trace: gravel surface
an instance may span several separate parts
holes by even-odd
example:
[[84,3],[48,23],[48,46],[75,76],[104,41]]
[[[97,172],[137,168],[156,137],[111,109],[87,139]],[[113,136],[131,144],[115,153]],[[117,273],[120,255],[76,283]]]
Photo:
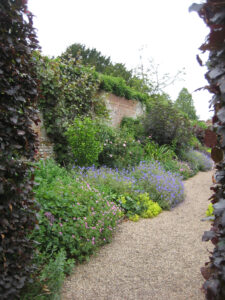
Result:
[[186,196],[185,201],[171,211],[165,211],[155,218],[151,219],[142,219],[138,222],[123,222],[118,228],[112,243],[106,245],[100,249],[96,256],[92,256],[89,262],[75,267],[73,274],[65,281],[61,296],[63,300],[75,299],[84,300],[162,300],[187,300],[192,299],[197,300],[205,299],[201,289],[204,280],[200,273],[200,269],[208,259],[209,255],[208,251],[213,249],[212,243],[201,242],[202,233],[210,228],[210,221],[201,221],[205,214],[208,204],[208,199],[212,193],[209,188],[211,184],[213,171],[201,173],[184,182]]

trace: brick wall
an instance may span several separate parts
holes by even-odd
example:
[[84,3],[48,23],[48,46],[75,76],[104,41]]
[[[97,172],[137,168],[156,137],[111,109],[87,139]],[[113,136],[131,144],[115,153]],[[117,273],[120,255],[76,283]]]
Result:
[[145,108],[139,101],[133,100],[128,100],[122,97],[119,97],[115,95],[108,93],[103,92],[101,95],[106,104],[106,106],[110,113],[111,122],[111,125],[116,127],[119,126],[120,122],[122,121],[123,117],[131,117],[136,118],[144,113],[145,109]]
[[33,124],[32,129],[33,127],[34,132],[38,134],[39,142],[38,156],[42,158],[54,157],[53,145],[49,140],[47,136],[46,131],[44,127],[43,121],[43,117],[41,113],[39,113],[39,117],[41,121],[38,125]]

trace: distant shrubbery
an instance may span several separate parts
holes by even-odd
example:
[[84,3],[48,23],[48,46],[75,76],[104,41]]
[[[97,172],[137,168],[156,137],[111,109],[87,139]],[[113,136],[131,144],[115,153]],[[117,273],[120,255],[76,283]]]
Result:
[[184,161],[188,161],[187,162],[190,166],[196,173],[199,171],[206,171],[212,169],[213,163],[209,156],[203,153],[196,150],[189,150],[191,151],[184,152],[183,151],[181,156]]
[[124,79],[120,77],[115,77],[108,75],[99,74],[100,82],[100,89],[110,92],[116,95],[121,97],[125,97],[127,99],[138,100],[144,103],[149,99],[148,95],[137,91],[133,88],[127,85]]
[[172,102],[168,101],[155,101],[150,104],[149,110],[145,117],[144,122],[144,126],[146,135],[151,135],[152,139],[160,145],[170,145],[172,146],[175,142],[176,152],[183,148],[188,148],[192,135],[191,124],[187,117],[183,116],[178,110],[176,110]]

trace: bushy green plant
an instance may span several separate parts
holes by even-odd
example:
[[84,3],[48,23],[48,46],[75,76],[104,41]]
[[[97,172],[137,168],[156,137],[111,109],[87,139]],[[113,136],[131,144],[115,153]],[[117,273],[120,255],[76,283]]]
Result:
[[202,151],[202,148],[204,148],[205,133],[208,128],[208,125],[205,123],[207,122],[195,120],[191,120],[192,129],[193,135],[197,141],[195,139],[195,145],[192,145],[194,149],[196,149]]
[[131,117],[124,117],[121,122],[120,124],[120,128],[125,131],[127,131],[131,134],[130,135],[134,136],[135,140],[141,140],[141,142],[144,138],[144,129],[142,121],[142,117],[139,117],[135,119]]
[[175,173],[180,175],[184,180],[189,178],[195,175],[196,173],[196,171],[191,169],[188,163],[186,162],[180,161],[176,159],[171,159],[173,160],[167,160],[162,162],[162,164],[164,168],[166,171],[170,171],[171,173]]
[[214,215],[214,211],[213,204],[211,203],[209,203],[206,213],[206,216],[209,217]]
[[139,92],[127,85],[124,79],[120,77],[115,77],[108,75],[99,74],[100,84],[100,89],[110,92],[116,95],[121,97],[125,97],[127,99],[137,100],[144,103],[148,100],[149,96],[146,94]]
[[170,160],[177,157],[175,153],[170,146],[166,145],[159,146],[156,142],[152,141],[148,141],[144,147],[145,155],[145,160],[151,159],[163,162]]
[[136,141],[130,133],[125,130],[120,130],[118,129],[113,131],[109,138],[105,139],[103,145],[103,149],[99,156],[99,161],[101,165],[104,165],[109,167],[120,168],[120,169],[125,168],[136,165],[142,160],[144,155],[144,151],[142,146],[140,140]]
[[[61,58],[51,59],[47,57],[42,57],[38,52],[34,56],[34,60],[36,63],[37,76],[40,81],[40,86],[41,96],[39,100],[39,106],[44,118],[44,122],[48,136],[53,142],[57,161],[62,164],[68,164],[72,160],[69,149],[67,140],[64,134],[69,125],[73,122],[74,118],[86,115],[91,115],[93,111],[106,113],[104,109],[99,109],[99,102],[96,95],[99,85],[99,80],[97,75],[93,69],[82,66],[79,62],[71,58],[67,59]],[[95,111],[95,104],[98,106],[97,110]]]
[[135,195],[136,194],[130,195],[124,195],[118,198],[118,200],[117,200],[125,211],[130,220],[137,221],[138,221],[137,215],[138,216],[140,216],[144,218],[151,218],[157,216],[162,210],[158,203],[154,202],[153,201],[149,199],[149,194],[147,193],[142,193]]
[[170,101],[157,101],[152,101],[152,102],[144,120],[145,134],[147,136],[151,136],[154,141],[160,145],[168,145],[172,146],[176,140],[174,151],[179,152],[180,149],[190,147],[189,144],[192,134],[190,121],[175,109],[174,104]]
[[73,259],[68,259],[64,250],[62,249],[56,254],[55,258],[50,258],[47,262],[45,257],[42,263],[42,257],[40,253],[36,253],[36,260],[37,270],[33,277],[33,283],[27,285],[23,292],[21,296],[21,300],[28,300],[32,299],[45,300],[60,300],[60,290],[62,286],[65,276],[70,274],[74,265]]
[[101,142],[97,140],[97,130],[98,128],[94,121],[87,117],[81,118],[76,118],[72,124],[68,127],[65,134],[72,151],[74,160],[75,160],[77,165],[82,166],[90,166],[98,161],[98,157],[101,151],[102,151],[102,147]]
[[[91,187],[88,182],[83,179],[74,178],[71,174],[67,173],[62,176],[55,176],[53,181],[51,169],[53,163],[48,164],[48,161],[40,161],[36,170],[36,179],[39,184],[36,189],[36,198],[41,207],[39,217],[39,228],[33,231],[32,238],[38,242],[37,247],[39,251],[47,256],[54,256],[62,249],[66,250],[67,257],[72,257],[79,261],[86,259],[91,254],[101,245],[109,241],[113,231],[119,218],[120,212],[118,208],[114,203],[107,201],[99,191]],[[53,174],[55,174],[56,164],[53,169]],[[46,175],[50,176],[50,180],[46,179]],[[45,172],[44,179],[40,176]],[[58,166],[60,174],[61,168]]]

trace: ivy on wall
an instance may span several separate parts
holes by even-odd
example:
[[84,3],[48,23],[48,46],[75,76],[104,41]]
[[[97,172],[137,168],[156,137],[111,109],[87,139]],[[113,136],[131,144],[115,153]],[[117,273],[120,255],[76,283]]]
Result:
[[36,62],[37,73],[40,81],[40,94],[39,105],[43,115],[47,133],[53,143],[57,161],[62,164],[67,164],[70,160],[70,153],[66,137],[65,136],[65,131],[75,118],[84,115],[90,115],[94,113],[106,114],[106,109],[99,99],[96,98],[96,94],[99,86],[99,80],[97,75],[93,69],[82,66],[79,62],[72,58],[65,60],[62,58],[50,59],[47,57],[42,57],[39,53],[35,53],[34,59]]

